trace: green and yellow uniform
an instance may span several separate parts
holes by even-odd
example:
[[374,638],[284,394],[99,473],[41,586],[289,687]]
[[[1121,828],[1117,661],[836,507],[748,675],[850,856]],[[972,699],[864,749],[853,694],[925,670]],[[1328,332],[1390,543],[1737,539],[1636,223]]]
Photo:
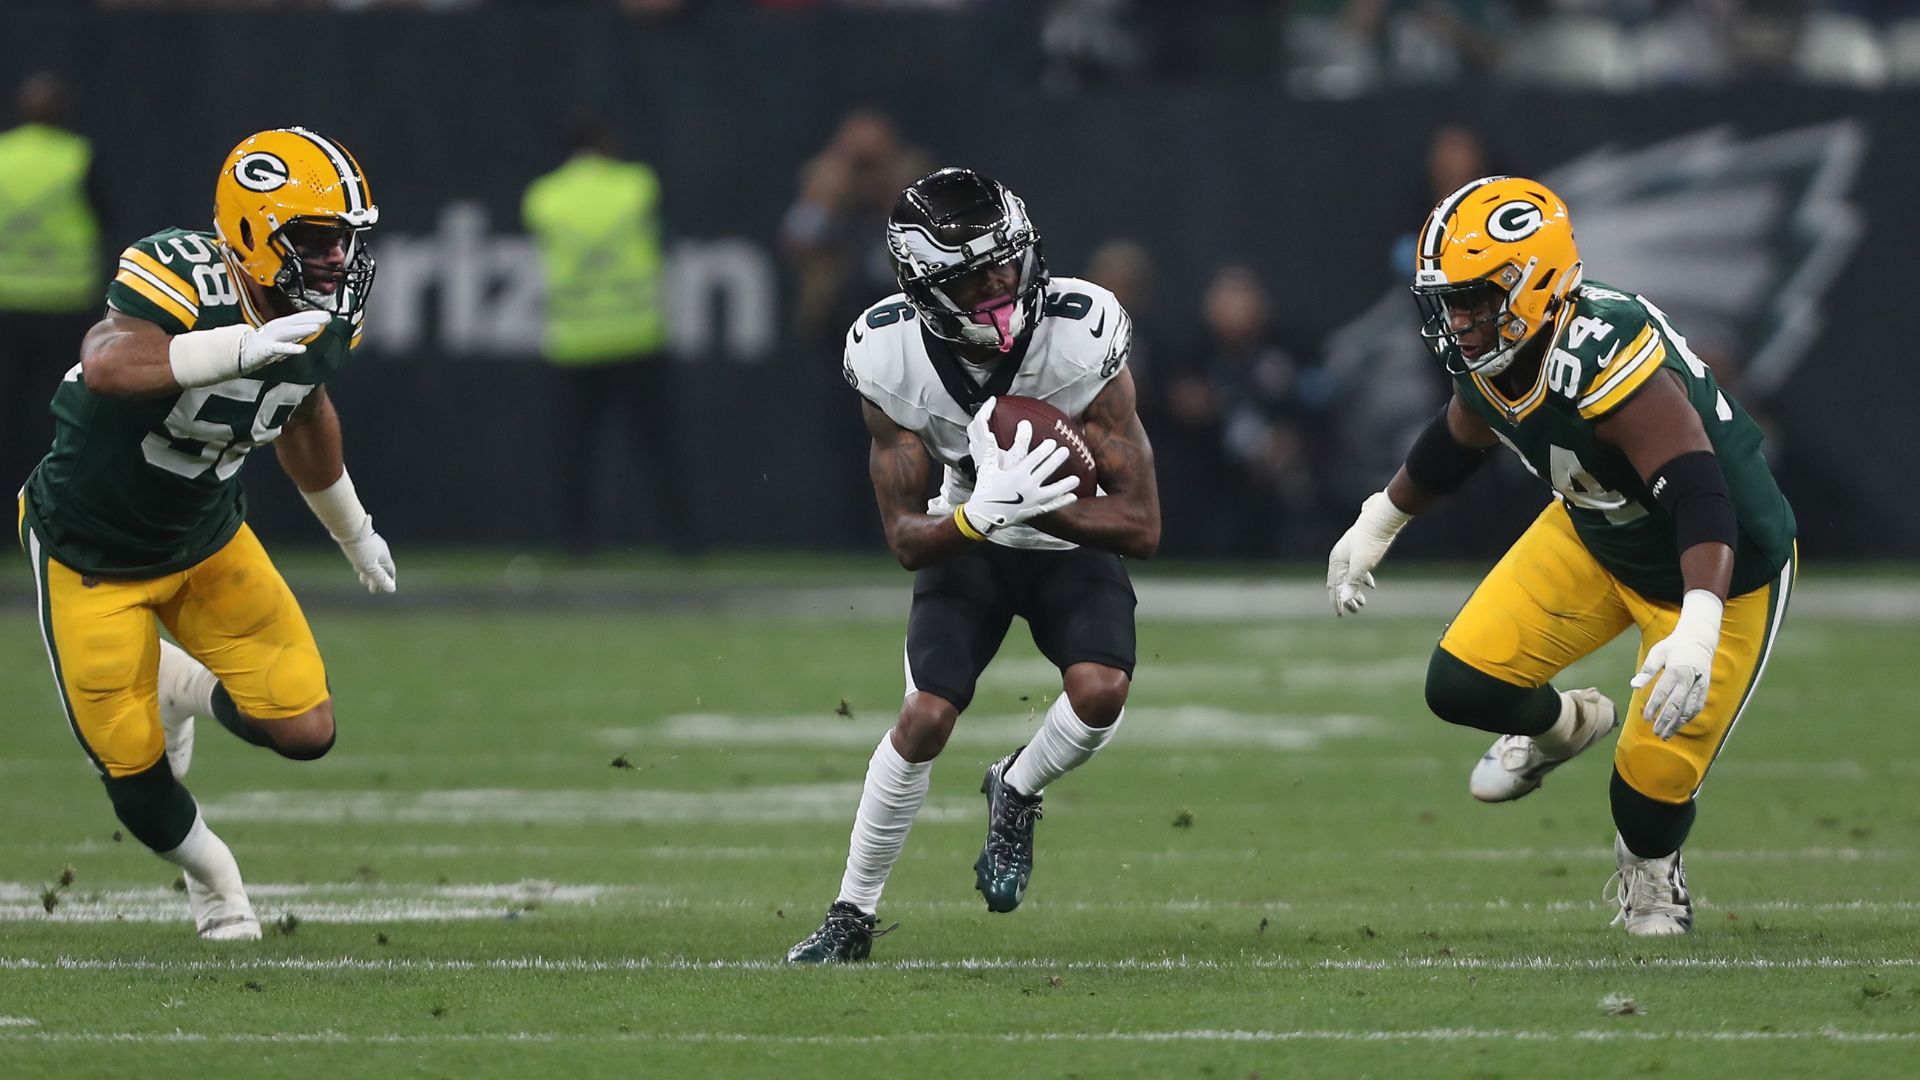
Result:
[[[1701,420],[1726,479],[1739,527],[1732,581],[1705,709],[1670,741],[1660,741],[1645,723],[1625,722],[1616,749],[1616,766],[1627,783],[1651,798],[1675,804],[1690,800],[1760,677],[1783,615],[1795,568],[1795,518],[1760,453],[1762,433],[1654,305],[1597,282],[1587,282],[1556,325],[1534,384],[1518,398],[1508,398],[1487,379],[1471,373],[1455,375],[1456,394],[1557,496],[1476,589],[1443,637],[1440,647],[1479,671],[1514,685],[1538,686],[1633,625],[1641,632],[1640,658],[1675,628],[1683,592],[1674,524],[1623,452],[1599,440],[1595,427],[1663,369],[1675,373]],[[1638,718],[1651,687],[1636,692],[1624,716]]]
[[[56,433],[52,447],[25,485],[20,510],[21,542],[34,562],[42,627],[74,730],[104,773],[114,777],[141,771],[157,760],[164,747],[155,694],[158,619],[187,650],[213,670],[242,712],[262,721],[297,716],[327,699],[325,675],[310,629],[289,589],[245,523],[246,500],[238,475],[247,452],[276,438],[296,407],[346,363],[359,332],[358,316],[333,320],[305,351],[240,378],[137,401],[88,391],[76,365],[54,394]],[[112,310],[156,324],[170,335],[267,320],[239,285],[220,246],[205,232],[168,228],[125,249],[106,296]]]

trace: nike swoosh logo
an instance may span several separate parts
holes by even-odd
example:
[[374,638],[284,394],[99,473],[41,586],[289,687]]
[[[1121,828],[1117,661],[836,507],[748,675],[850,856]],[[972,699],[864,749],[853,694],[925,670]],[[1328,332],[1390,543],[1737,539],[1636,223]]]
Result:
[[854,343],[859,343],[863,340],[863,336],[857,323],[853,328],[852,335]]
[[1103,310],[1099,321],[1096,326],[1091,329],[1091,333],[1094,338],[1100,338],[1104,332],[1106,317],[1106,312]]
[[1011,505],[1021,505],[1026,501],[1024,495],[1025,494],[1017,494],[1007,501]]
[[1598,364],[1599,368],[1604,369],[1609,365],[1622,346],[1622,342],[1616,341],[1615,345],[1604,355],[1598,359]]

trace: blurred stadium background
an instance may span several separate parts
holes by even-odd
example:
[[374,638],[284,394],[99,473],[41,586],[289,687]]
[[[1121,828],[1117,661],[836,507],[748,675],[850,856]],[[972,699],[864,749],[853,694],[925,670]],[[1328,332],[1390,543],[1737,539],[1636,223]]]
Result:
[[[288,1047],[192,1046],[189,1060],[462,1074],[618,1066],[643,1049],[663,1069],[858,1074],[903,988],[949,1018],[888,1049],[926,1076],[1033,1067],[1043,1076],[1283,1069],[1388,1075],[1566,1073],[1565,1042],[1581,1043],[1585,1075],[1714,1068],[1893,1074],[1920,1017],[1911,914],[1920,820],[1896,807],[1914,780],[1913,738],[1873,728],[1911,702],[1920,506],[1910,496],[1907,402],[1918,400],[1904,274],[1920,224],[1920,4],[1909,0],[918,0],[2,1],[0,87],[49,71],[66,83],[70,127],[92,142],[103,259],[161,226],[207,227],[215,167],[244,133],[297,122],[336,136],[359,157],[381,208],[365,350],[334,386],[356,483],[399,560],[399,612],[367,599],[267,454],[247,465],[253,522],[312,612],[342,703],[342,751],[308,769],[209,744],[194,772],[269,909],[310,920],[264,943],[258,969],[207,957],[177,923],[157,862],[105,839],[114,823],[61,723],[31,625],[25,564],[2,576],[0,751],[0,1060],[22,1075],[167,1071],[148,1045],[199,1019],[226,1032],[345,1031]],[[1768,687],[1722,769],[1699,835],[1704,932],[1648,967],[1589,901],[1609,866],[1598,762],[1512,815],[1479,816],[1460,790],[1475,745],[1423,711],[1419,662],[1457,599],[1542,504],[1545,489],[1505,457],[1397,546],[1380,626],[1336,639],[1318,604],[1324,552],[1444,397],[1405,290],[1410,235],[1439,193],[1493,170],[1542,176],[1569,201],[1591,276],[1652,296],[1770,433],[1770,454],[1799,518],[1806,579]],[[1026,198],[1053,268],[1120,291],[1136,320],[1134,367],[1166,505],[1164,561],[1144,565],[1139,735],[1062,789],[1041,841],[1046,892],[1014,924],[984,919],[963,879],[978,823],[970,776],[1015,740],[1052,677],[1016,632],[973,741],[957,741],[912,843],[886,910],[910,924],[880,950],[935,965],[824,985],[766,968],[830,898],[866,750],[898,703],[898,632],[909,580],[887,558],[865,472],[865,434],[837,363],[850,319],[891,290],[879,224],[902,183],[948,162],[981,168]],[[586,436],[603,468],[586,494],[559,479],[579,438],[555,370],[540,360],[544,284],[521,199],[589,121],[660,178],[669,348],[626,419]],[[663,423],[696,491],[679,522],[642,426]],[[1615,990],[1659,1003],[1643,1036],[1589,1036]],[[65,864],[79,868],[62,920],[39,910]],[[674,958],[722,961],[727,977],[646,972]],[[72,357],[22,356],[0,340],[5,365],[57,374]],[[664,993],[685,1007],[639,1021],[620,1005]],[[586,1042],[504,1049],[510,1032],[546,1030]],[[1044,1001],[1064,976],[1102,1009]],[[1623,686],[1631,663],[1616,655],[1583,670]],[[559,959],[546,977],[497,965],[535,954]],[[219,997],[256,978],[281,999]]]

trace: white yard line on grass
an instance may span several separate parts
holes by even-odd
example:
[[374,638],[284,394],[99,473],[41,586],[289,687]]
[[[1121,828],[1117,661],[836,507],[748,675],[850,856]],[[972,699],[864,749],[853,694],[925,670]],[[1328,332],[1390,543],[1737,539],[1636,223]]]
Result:
[[[1089,971],[1093,972],[1222,971],[1376,972],[1433,971],[1602,972],[1648,970],[1758,971],[1849,970],[1920,967],[1920,957],[1845,958],[1839,957],[1609,957],[1565,959],[1548,956],[1497,958],[1407,956],[1377,960],[1304,960],[1280,957],[1214,960],[1181,956],[1080,960],[988,957],[947,960],[906,959],[849,966],[845,971]],[[434,973],[486,971],[574,973],[653,971],[712,971],[765,972],[794,970],[781,960],[711,960],[643,957],[604,959],[558,958],[531,956],[484,960],[370,959],[351,957],[304,957],[177,961],[118,959],[0,957],[0,970],[59,972],[142,972],[261,971]]]
[[942,1043],[1284,1043],[1288,1042],[1417,1043],[1490,1042],[1584,1043],[1735,1042],[1825,1042],[1855,1044],[1908,1043],[1920,1041],[1920,1033],[1855,1031],[1831,1027],[1795,1031],[1753,1030],[1680,1030],[1676,1031],[1586,1030],[1566,1032],[1501,1029],[1453,1028],[1358,1030],[1303,1029],[1287,1031],[1215,1029],[1005,1033],[903,1032],[875,1035],[790,1035],[726,1032],[609,1032],[605,1033],[517,1032],[409,1034],[327,1031],[296,1033],[105,1032],[38,1032],[0,1033],[0,1042],[178,1044],[383,1045],[631,1043],[835,1046]]
[[[514,918],[548,907],[587,905],[655,911],[721,912],[812,911],[811,904],[781,897],[664,895],[649,884],[519,882],[446,885],[398,883],[253,884],[248,888],[264,914],[290,913],[317,923],[357,923]],[[54,911],[44,910],[44,887],[32,882],[0,882],[0,922],[170,922],[183,917],[185,897],[164,887],[71,890],[57,893]],[[1048,914],[1233,913],[1312,917],[1333,913],[1333,905],[1290,901],[1144,897],[1135,899],[1029,901],[1027,909]],[[1498,898],[1480,901],[1381,900],[1343,905],[1342,912],[1365,918],[1403,912],[1427,913],[1491,911],[1583,912],[1612,910],[1613,903],[1601,900],[1513,900]],[[1760,900],[1749,903],[1719,903],[1702,897],[1702,911],[1745,913],[1810,912],[1884,913],[1920,911],[1920,901],[1855,899],[1827,901]],[[889,909],[900,914],[978,913],[977,900],[900,901]]]
[[0,1016],[0,1028],[17,1027],[32,1027],[37,1025],[38,1021],[32,1018],[11,1016]]
[[[1373,737],[1384,728],[1380,721],[1370,716],[1350,713],[1306,714],[1250,712],[1197,705],[1129,707],[1126,744],[1133,747],[1220,748],[1236,753],[1260,750],[1311,751],[1330,740]],[[751,717],[728,713],[669,714],[657,726],[604,728],[594,733],[595,742],[616,750],[664,738],[680,744],[791,746],[843,746],[851,749],[871,747],[890,723],[884,716],[856,723],[809,713]],[[995,747],[1017,744],[1031,738],[1046,707],[1037,694],[1028,714],[970,715],[955,728],[949,745]]]
[[[414,792],[375,790],[295,791],[245,791],[201,802],[207,818],[254,822],[409,824],[541,823],[546,824],[731,822],[736,823],[845,822],[857,805],[862,788],[856,783],[757,786],[713,791],[642,789],[607,790],[445,789]],[[974,820],[980,815],[978,799],[928,801],[919,820],[943,821]]]

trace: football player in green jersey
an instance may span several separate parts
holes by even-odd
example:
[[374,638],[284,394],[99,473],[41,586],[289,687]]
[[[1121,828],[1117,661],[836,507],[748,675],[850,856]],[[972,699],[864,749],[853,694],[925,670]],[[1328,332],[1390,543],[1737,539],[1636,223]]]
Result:
[[[1705,774],[1749,702],[1773,648],[1796,570],[1794,517],[1760,454],[1761,432],[1651,301],[1584,278],[1566,206],[1541,183],[1523,178],[1487,177],[1468,184],[1437,205],[1420,232],[1413,290],[1426,318],[1423,334],[1452,377],[1454,396],[1415,443],[1386,489],[1371,496],[1330,555],[1327,585],[1336,615],[1360,611],[1378,565],[1402,526],[1462,484],[1497,444],[1506,444],[1557,496],[1472,593],[1431,656],[1426,686],[1428,706],[1442,719],[1500,735],[1471,773],[1470,793],[1488,803],[1520,798],[1538,787],[1547,773],[1619,728],[1610,793],[1619,880],[1619,921],[1636,936],[1687,933],[1694,917],[1681,856]],[[1638,630],[1640,663],[1624,715],[1598,688],[1556,691],[1548,680],[1629,628]]]
[[[293,128],[259,132],[230,152],[216,183],[214,232],[167,229],[128,246],[107,292],[107,309],[53,398],[56,440],[21,492],[18,532],[34,568],[41,630],[67,721],[104,781],[116,814],[133,836],[181,870],[199,936],[214,940],[256,940],[261,932],[231,851],[208,827],[181,779],[190,764],[194,718],[210,716],[247,741],[300,761],[321,757],[334,743],[334,711],[320,654],[300,607],[249,527],[238,472],[248,451],[267,442],[371,592],[395,590],[394,562],[345,473],[339,423],[324,386],[355,348],[374,265],[359,237],[379,216],[357,162],[338,144],[314,132]],[[179,644],[160,639],[162,625]]]

